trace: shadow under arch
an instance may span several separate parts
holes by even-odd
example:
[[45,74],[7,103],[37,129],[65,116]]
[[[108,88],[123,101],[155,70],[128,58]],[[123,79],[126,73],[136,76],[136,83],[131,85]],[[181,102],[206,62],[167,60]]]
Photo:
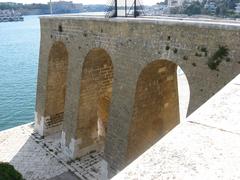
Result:
[[[126,162],[129,163],[135,159],[149,148],[165,135],[173,128],[180,123],[180,118],[178,90],[178,73],[177,71],[178,66],[173,62],[166,60],[155,60],[144,67],[139,76],[137,83],[135,94],[135,98],[131,123],[129,128],[128,143],[126,158]],[[179,68],[178,71],[183,73]],[[186,76],[184,76],[186,82]]]
[[48,117],[47,121],[47,128],[55,128],[54,132],[55,131],[60,131],[61,129],[63,119],[64,111],[65,100],[66,90],[67,70],[68,68],[68,52],[66,47],[63,42],[59,41],[56,41],[52,46],[50,50],[48,64],[48,69],[47,90],[45,114],[45,117]]
[[77,138],[83,140],[79,145],[79,150],[82,154],[78,156],[84,155],[87,152],[91,150],[99,150],[104,148],[105,138],[107,131],[107,126],[109,113],[109,109],[111,102],[112,94],[113,72],[113,66],[111,58],[107,52],[103,49],[99,48],[95,48],[90,50],[85,59],[83,64],[80,89],[79,113],[77,127]]

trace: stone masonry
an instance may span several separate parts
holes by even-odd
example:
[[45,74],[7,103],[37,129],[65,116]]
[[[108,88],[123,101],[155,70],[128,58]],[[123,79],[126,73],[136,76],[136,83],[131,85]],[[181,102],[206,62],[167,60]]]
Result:
[[119,171],[146,150],[179,123],[179,112],[178,93],[176,77],[176,67],[180,66],[188,80],[190,91],[190,99],[188,111],[188,116],[198,108],[236,76],[240,73],[240,24],[235,22],[214,21],[210,22],[183,20],[132,18],[125,19],[121,18],[107,19],[99,17],[61,16],[55,17],[41,17],[41,41],[37,92],[35,129],[42,135],[48,135],[57,132],[62,132],[62,149],[70,158],[76,158],[96,150],[104,150],[104,155],[110,176]]

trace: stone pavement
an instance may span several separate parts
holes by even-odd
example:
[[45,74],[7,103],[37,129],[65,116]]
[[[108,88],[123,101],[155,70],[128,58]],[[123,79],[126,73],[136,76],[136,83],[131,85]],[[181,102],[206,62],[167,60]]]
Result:
[[0,132],[0,161],[9,162],[19,171],[23,174],[24,178],[29,179],[39,180],[46,179],[56,176],[64,172],[67,172],[68,170],[64,165],[58,162],[58,161],[52,154],[45,150],[39,142],[30,137],[33,130],[32,124],[28,124],[4,131]]
[[73,161],[64,155],[61,150],[60,145],[60,134],[56,134],[45,138],[33,132],[33,124],[28,124],[14,128],[4,131],[0,132],[0,161],[6,162],[10,162],[18,171],[22,173],[25,179],[34,180],[57,179],[66,177],[70,177],[66,180],[76,179],[76,178],[85,180],[90,179],[98,179],[101,174],[100,170],[102,161],[102,152],[98,152],[94,151],[83,157]]
[[[145,180],[152,179],[192,179],[240,179],[240,117],[240,75],[231,82],[221,91],[188,118],[184,119],[186,112],[189,96],[188,86],[184,76],[180,74],[179,79],[180,84],[179,87],[182,123],[173,130],[135,161],[118,175],[114,179],[124,180],[133,179]],[[60,143],[60,133],[44,138],[33,132],[33,124],[28,124],[0,132],[0,161],[9,162],[15,166],[23,175],[26,180],[64,179],[68,180],[75,179],[87,179],[91,180],[100,179],[102,163],[102,152],[93,152],[75,161],[70,160],[61,152]]]
[[48,179],[51,180],[79,180],[79,178],[72,173],[70,172],[66,172],[64,173],[63,173],[55,177]]

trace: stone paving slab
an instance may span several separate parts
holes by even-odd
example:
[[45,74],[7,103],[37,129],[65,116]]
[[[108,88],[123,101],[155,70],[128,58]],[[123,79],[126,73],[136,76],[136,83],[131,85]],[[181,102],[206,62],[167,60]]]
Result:
[[[103,152],[94,151],[76,160],[72,160],[62,153],[60,145],[60,133],[49,136],[45,138],[41,136],[33,131],[33,124],[28,124],[0,132],[0,161],[7,162],[15,166],[18,171],[22,173],[23,177],[28,180],[45,180],[53,178],[57,179],[60,178],[69,177],[69,178],[73,177],[77,178],[81,180],[97,180],[101,176],[102,170],[101,166],[103,159]],[[65,180],[71,180],[70,178]]]
[[58,160],[43,148],[36,142],[31,138],[31,134],[33,131],[32,125],[28,124],[0,132],[0,161],[6,162],[10,162],[10,164],[14,165],[16,169],[22,173],[25,179],[40,180],[48,179],[52,177],[56,176],[69,170],[65,166],[58,162]]
[[198,125],[193,123],[185,122],[180,125],[162,139],[149,150],[113,179],[116,180],[150,180],[165,179],[188,180],[209,180],[222,179],[226,180],[235,179],[240,179],[240,136],[238,135]]
[[66,172],[64,173],[63,173],[55,177],[48,179],[51,180],[79,180],[79,178],[72,173],[70,172]]
[[240,134],[240,75],[239,75],[234,79],[226,86],[208,101],[194,113],[189,117],[186,119],[189,121],[195,122],[212,127],[218,128],[224,130],[229,131]]

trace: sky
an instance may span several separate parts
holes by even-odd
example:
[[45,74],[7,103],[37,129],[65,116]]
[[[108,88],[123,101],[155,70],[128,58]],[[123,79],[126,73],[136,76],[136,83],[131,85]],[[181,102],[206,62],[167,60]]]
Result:
[[[27,4],[34,3],[46,3],[50,1],[48,0],[0,0],[0,2],[14,2]],[[73,1],[75,3],[92,4],[107,4],[105,3],[109,1],[110,0],[64,0],[67,1]],[[158,2],[163,1],[161,0],[141,0],[142,4],[147,5],[152,5],[157,3]],[[51,0],[54,1],[58,1],[56,0]],[[121,1],[125,1],[123,0],[118,0]]]

